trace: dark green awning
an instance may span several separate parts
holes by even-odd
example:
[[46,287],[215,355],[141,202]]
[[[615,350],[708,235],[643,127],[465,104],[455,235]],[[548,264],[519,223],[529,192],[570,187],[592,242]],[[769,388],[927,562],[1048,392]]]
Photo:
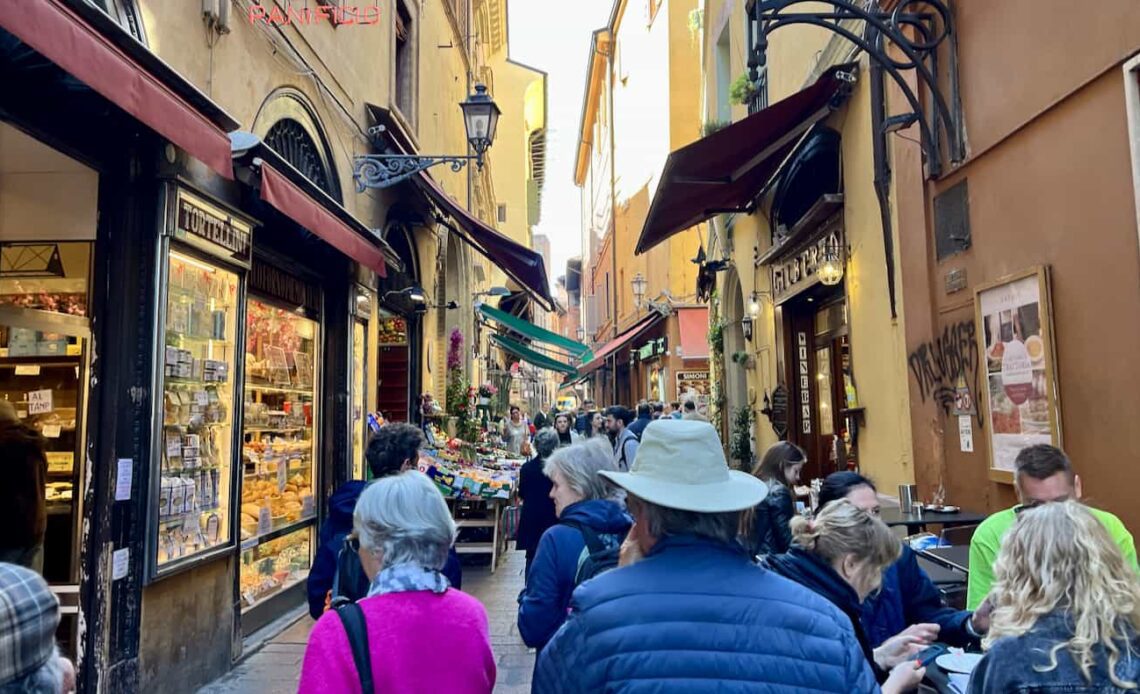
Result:
[[536,367],[560,373],[576,376],[578,372],[576,368],[522,345],[516,341],[501,335],[494,334],[489,337],[492,343],[513,354]]
[[588,361],[583,357],[591,351],[587,345],[565,337],[510,314],[484,304],[479,304],[478,309],[483,316],[494,321],[505,328],[532,340],[545,343],[565,351],[572,357],[581,361]]

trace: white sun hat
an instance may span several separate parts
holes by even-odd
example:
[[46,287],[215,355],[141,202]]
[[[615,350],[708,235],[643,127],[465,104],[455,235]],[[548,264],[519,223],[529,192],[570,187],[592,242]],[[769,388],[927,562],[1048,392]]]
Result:
[[644,501],[667,508],[703,513],[713,513],[737,511],[753,507],[766,497],[768,489],[766,484],[752,475],[729,469],[716,430],[707,422],[680,420],[656,420],[647,425],[629,472],[599,471],[600,475]]

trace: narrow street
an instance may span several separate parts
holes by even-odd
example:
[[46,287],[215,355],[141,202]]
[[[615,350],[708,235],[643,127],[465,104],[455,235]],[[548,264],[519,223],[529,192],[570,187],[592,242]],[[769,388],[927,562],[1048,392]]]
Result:
[[[523,694],[529,692],[534,661],[534,656],[522,642],[516,627],[517,597],[523,586],[524,555],[520,552],[509,552],[495,575],[486,567],[464,567],[464,590],[479,599],[487,609],[490,627],[490,637],[498,670],[495,692],[501,694]],[[291,694],[295,692],[309,632],[314,623],[306,614],[242,662],[226,676],[200,690],[200,694]]]

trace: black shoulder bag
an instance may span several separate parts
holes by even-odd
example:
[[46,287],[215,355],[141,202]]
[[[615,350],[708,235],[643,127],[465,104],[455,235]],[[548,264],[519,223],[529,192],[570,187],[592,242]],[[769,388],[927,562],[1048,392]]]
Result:
[[336,608],[336,612],[344,627],[348,638],[353,658],[360,680],[363,694],[372,694],[374,690],[365,618],[362,610],[357,603],[349,603]]

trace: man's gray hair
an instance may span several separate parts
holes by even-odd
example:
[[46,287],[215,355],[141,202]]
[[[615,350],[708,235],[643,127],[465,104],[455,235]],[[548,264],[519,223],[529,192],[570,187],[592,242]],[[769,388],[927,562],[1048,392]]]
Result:
[[37,694],[43,692],[57,693],[63,690],[64,678],[64,673],[61,665],[58,647],[56,647],[46,661],[39,667],[21,677],[0,686],[0,694]]
[[576,493],[582,496],[583,500],[612,498],[614,490],[610,484],[597,473],[604,470],[615,470],[612,448],[605,439],[599,437],[556,450],[546,461],[542,472],[551,479],[556,471],[560,473],[567,486]]
[[635,509],[638,522],[642,523],[652,537],[659,539],[672,535],[689,534],[729,543],[736,539],[740,515],[739,511],[715,513],[702,513],[668,508],[651,503],[629,494],[628,504]]
[[429,478],[414,469],[403,473],[378,480],[370,484],[360,496],[354,511],[354,528],[360,540],[361,548],[378,554],[383,568],[405,563],[411,563],[430,569],[441,570],[446,563],[450,547],[455,541],[457,530],[443,497]]
[[545,460],[557,449],[560,443],[559,435],[556,431],[550,428],[544,428],[535,435],[534,442],[534,446],[538,457]]

